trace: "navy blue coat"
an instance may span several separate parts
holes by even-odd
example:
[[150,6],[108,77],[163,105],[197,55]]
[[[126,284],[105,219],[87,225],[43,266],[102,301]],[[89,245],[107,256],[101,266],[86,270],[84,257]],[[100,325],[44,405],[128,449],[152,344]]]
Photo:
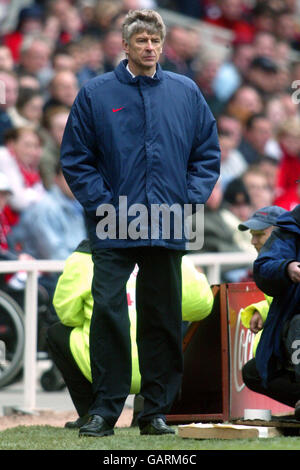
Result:
[[[142,204],[148,208],[150,221],[150,207],[154,204],[180,205],[189,204],[202,204],[206,202],[219,176],[220,164],[220,153],[215,120],[197,86],[194,82],[185,76],[163,71],[158,64],[154,78],[144,76],[132,77],[126,68],[127,60],[123,60],[114,71],[99,76],[87,82],[81,89],[72,107],[66,127],[61,148],[61,161],[65,177],[73,193],[85,209],[92,248],[142,246],[161,246],[174,249],[185,249],[185,237],[176,238],[172,232],[169,238],[152,240],[151,237],[136,240],[132,239],[99,239],[96,233],[96,226],[100,219],[96,217],[97,206],[107,203],[113,205],[119,215],[119,196],[126,196],[128,208],[134,204]],[[128,224],[134,217],[128,217]],[[158,230],[162,235],[162,226]]]
[[276,224],[277,228],[273,231],[270,237],[262,248],[258,257],[255,261],[253,272],[255,281],[258,287],[265,293],[273,298],[256,353],[256,367],[264,385],[267,386],[268,381],[276,371],[278,364],[284,365],[284,356],[282,339],[283,329],[286,322],[294,315],[300,311],[300,284],[292,282],[287,273],[287,267],[289,263],[296,260],[300,261],[300,205],[293,211],[284,213],[277,219]]

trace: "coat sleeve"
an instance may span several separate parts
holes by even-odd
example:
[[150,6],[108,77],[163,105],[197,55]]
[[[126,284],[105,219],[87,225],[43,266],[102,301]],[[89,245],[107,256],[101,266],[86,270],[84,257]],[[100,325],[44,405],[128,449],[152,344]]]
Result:
[[182,257],[182,317],[183,321],[200,321],[209,315],[212,310],[214,299],[211,288],[205,275],[197,270],[191,260],[189,260],[187,256]]
[[61,163],[64,175],[74,195],[84,208],[86,212],[90,217],[95,218],[97,208],[100,204],[110,202],[111,200],[111,193],[98,168],[99,163],[97,156],[99,152],[96,142],[96,133],[93,120],[91,103],[86,88],[82,87],[72,107],[66,126],[61,147]]
[[250,322],[253,315],[257,310],[260,314],[264,323],[267,317],[269,309],[269,304],[267,300],[264,300],[259,302],[249,305],[241,311],[241,319],[242,323],[246,328],[250,328]]
[[90,282],[88,265],[92,263],[90,255],[86,254],[79,254],[75,252],[66,260],[64,270],[58,280],[53,299],[53,305],[60,320],[64,325],[72,327],[81,326],[83,325],[85,320],[84,305],[86,298],[90,296]]
[[197,121],[196,132],[192,148],[189,159],[187,171],[187,182],[189,202],[193,204],[204,204],[209,197],[220,174],[220,150],[218,138],[216,122],[206,102],[200,92],[197,89]]
[[289,263],[297,259],[295,236],[294,234],[286,232],[280,229],[275,229],[263,247],[254,263],[253,270],[253,276],[256,284],[265,294],[272,296],[278,296],[286,293],[286,289],[293,284],[287,273],[287,267]]

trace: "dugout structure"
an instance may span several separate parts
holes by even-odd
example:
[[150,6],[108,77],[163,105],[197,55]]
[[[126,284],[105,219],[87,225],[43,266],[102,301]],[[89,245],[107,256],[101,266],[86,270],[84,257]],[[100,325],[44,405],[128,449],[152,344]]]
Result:
[[212,286],[214,297],[213,309],[210,315],[200,322],[191,323],[183,341],[184,359],[184,373],[181,391],[170,412],[166,417],[169,424],[200,422],[224,422],[243,418],[244,409],[249,408],[271,409],[272,415],[278,416],[293,413],[293,409],[247,389],[243,382],[241,373],[242,367],[252,356],[252,346],[255,335],[242,325],[240,315],[241,309],[250,304],[264,299],[263,293],[256,287],[255,282],[244,282],[246,283],[224,284]]

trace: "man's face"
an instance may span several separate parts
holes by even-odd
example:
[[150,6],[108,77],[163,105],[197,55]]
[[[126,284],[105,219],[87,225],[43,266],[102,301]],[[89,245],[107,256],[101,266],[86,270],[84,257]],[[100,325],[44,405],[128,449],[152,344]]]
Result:
[[5,103],[1,104],[0,108],[4,109],[8,109],[11,107],[15,106],[18,96],[18,92],[19,88],[17,79],[12,76],[8,74],[4,72],[0,72],[0,81],[3,86],[5,94],[4,99],[5,97]]
[[270,236],[273,229],[273,225],[263,230],[250,230],[251,238],[251,243],[255,248],[258,253],[259,253],[261,249],[266,242],[267,240]]
[[30,130],[24,130],[15,141],[8,144],[9,148],[13,151],[19,161],[25,165],[29,167],[36,168],[40,161],[42,150],[41,142],[35,132],[33,132]]
[[264,118],[257,118],[253,123],[251,129],[249,129],[247,133],[247,137],[250,142],[259,152],[264,153],[265,146],[268,141],[272,136],[272,126],[269,120]]
[[133,34],[128,43],[123,40],[123,48],[128,57],[129,67],[133,74],[138,75],[149,75],[155,73],[157,63],[162,51],[162,41],[159,34],[149,34],[145,31],[139,33]]

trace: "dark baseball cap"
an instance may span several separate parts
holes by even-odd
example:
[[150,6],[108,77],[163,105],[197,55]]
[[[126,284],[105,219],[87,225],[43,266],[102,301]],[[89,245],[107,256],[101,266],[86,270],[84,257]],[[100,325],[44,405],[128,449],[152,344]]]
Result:
[[250,64],[250,68],[258,68],[266,72],[271,73],[275,73],[278,71],[278,67],[276,63],[271,59],[269,57],[263,56],[256,56],[252,61]]
[[238,177],[230,181],[225,190],[223,198],[225,203],[228,203],[232,205],[250,204],[251,203],[249,194],[243,181],[241,178]]
[[278,217],[287,211],[281,207],[275,205],[273,206],[268,206],[260,209],[255,212],[249,219],[238,225],[238,229],[241,231],[245,231],[249,229],[254,230],[263,230],[271,226],[275,225]]

